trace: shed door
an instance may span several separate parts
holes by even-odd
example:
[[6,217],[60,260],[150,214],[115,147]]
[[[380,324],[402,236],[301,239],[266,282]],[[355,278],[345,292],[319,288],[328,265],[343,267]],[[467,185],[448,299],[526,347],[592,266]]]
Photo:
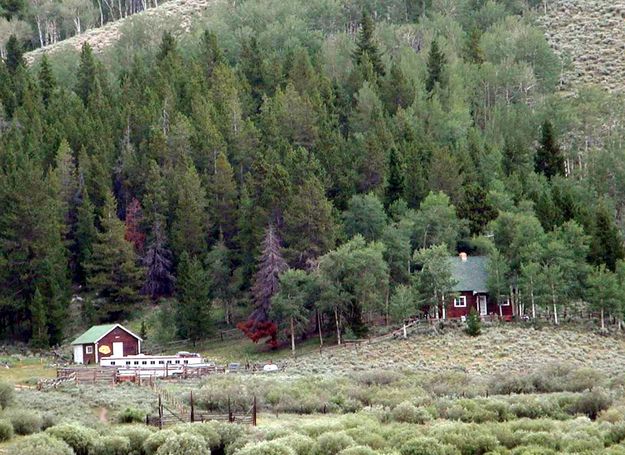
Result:
[[123,344],[123,342],[113,342],[113,351],[112,356],[115,357],[123,357],[124,353]]
[[83,364],[84,360],[83,359],[83,346],[81,345],[76,345],[73,347],[74,353],[74,362],[77,364]]
[[487,301],[486,296],[482,295],[481,294],[478,298],[479,311],[481,316],[485,316],[488,314],[487,305]]

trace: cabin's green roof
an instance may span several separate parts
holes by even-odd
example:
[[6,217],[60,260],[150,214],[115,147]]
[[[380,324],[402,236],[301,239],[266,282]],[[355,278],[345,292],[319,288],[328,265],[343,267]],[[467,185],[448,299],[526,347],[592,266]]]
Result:
[[466,261],[462,261],[461,257],[458,256],[451,258],[452,268],[452,276],[456,283],[451,290],[455,292],[470,291],[477,293],[488,293],[488,288],[487,284],[488,276],[487,268],[488,260],[487,256],[468,256]]
[[93,326],[81,335],[71,343],[72,345],[94,343],[96,342],[117,326],[117,324],[108,324],[104,325],[99,325]]

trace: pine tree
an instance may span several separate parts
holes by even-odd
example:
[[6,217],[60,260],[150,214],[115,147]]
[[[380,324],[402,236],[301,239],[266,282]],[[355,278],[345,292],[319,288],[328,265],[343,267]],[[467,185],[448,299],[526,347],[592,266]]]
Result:
[[46,348],[49,344],[49,340],[47,328],[46,311],[44,300],[38,288],[37,288],[31,302],[31,333],[32,331],[31,340],[31,345],[36,348]]
[[487,201],[487,192],[480,186],[474,183],[464,186],[463,198],[458,206],[458,216],[469,221],[469,228],[472,235],[477,235],[481,234],[489,222],[497,218],[498,214],[494,207]]
[[467,334],[473,337],[479,336],[481,333],[481,323],[480,318],[475,308],[471,308],[471,309],[467,318],[467,326],[466,330]]
[[176,41],[171,32],[165,31],[162,36],[162,37],[157,56],[158,61],[163,61],[168,56],[177,52],[177,46]]
[[235,290],[232,285],[232,262],[231,253],[224,241],[218,241],[212,248],[208,254],[205,261],[207,273],[210,278],[210,284],[211,294],[214,299],[222,304],[224,309],[224,322],[229,325],[232,321],[232,306]]
[[591,262],[598,266],[604,263],[610,271],[615,271],[617,262],[625,257],[625,249],[622,236],[612,214],[607,205],[604,201],[600,201],[596,209],[594,219],[594,225],[592,230],[591,245],[589,254]]
[[143,211],[140,202],[134,197],[126,210],[125,229],[125,240],[133,244],[136,252],[140,255],[143,251],[146,236],[143,230]]
[[259,261],[258,270],[255,276],[252,292],[255,308],[245,323],[241,323],[237,326],[253,341],[257,342],[268,337],[267,344],[273,347],[277,346],[277,325],[270,320],[271,302],[272,297],[279,291],[279,275],[289,268],[282,256],[280,240],[273,226],[269,225],[266,231],[261,256]]
[[564,158],[561,150],[556,140],[552,123],[546,119],[541,128],[542,134],[539,147],[536,153],[535,160],[535,168],[536,172],[544,174],[549,179],[557,175],[564,175],[565,171],[564,166]]
[[225,154],[221,151],[217,156],[214,168],[214,172],[210,177],[210,195],[209,204],[211,208],[211,218],[215,220],[219,232],[219,236],[227,241],[231,241],[236,233],[237,211],[237,191],[232,168]]
[[18,67],[26,67],[25,62],[23,58],[23,51],[22,47],[17,39],[15,35],[11,35],[8,40],[6,46],[6,54],[5,63],[8,69],[11,74],[16,74]]
[[212,75],[215,68],[224,61],[223,53],[219,47],[216,33],[212,31],[206,30],[203,35],[201,41],[202,62],[205,68],[207,78],[211,78]]
[[444,83],[443,74],[446,63],[446,57],[440,49],[436,38],[432,43],[428,57],[427,68],[427,72],[426,89],[428,93],[431,93],[438,84],[440,87],[444,87]]
[[136,257],[133,245],[125,240],[124,236],[125,230],[123,222],[117,216],[117,205],[113,195],[109,190],[106,198],[100,223],[102,228],[96,237],[96,241],[93,245],[92,255],[86,267],[88,274],[87,286],[97,293],[99,297],[106,300],[101,304],[100,312],[103,320],[114,321],[127,314],[129,309],[128,304],[140,300],[139,291],[142,272],[136,265]]
[[382,93],[386,108],[390,113],[394,114],[400,108],[405,109],[413,103],[416,93],[415,87],[410,79],[406,77],[400,65],[396,61],[391,68],[390,74],[384,82],[382,88]]
[[295,266],[304,268],[309,261],[322,255],[334,247],[336,235],[336,229],[332,213],[332,205],[327,199],[320,181],[315,176],[311,176],[305,180],[301,186],[297,187],[284,214],[284,237],[288,246],[287,254],[291,263]]
[[39,82],[39,87],[44,105],[47,106],[54,91],[56,87],[56,81],[53,74],[48,58],[45,53],[42,57],[38,76]]
[[361,65],[366,57],[372,65],[376,75],[380,77],[384,76],[385,71],[377,45],[374,37],[375,29],[375,25],[370,15],[365,11],[362,15],[360,31],[357,39],[356,48],[353,54],[353,58],[356,64],[357,65]]
[[148,246],[143,262],[146,270],[146,275],[142,291],[142,293],[149,296],[154,300],[164,297],[168,297],[172,295],[174,288],[175,278],[171,272],[172,268],[172,260],[171,253],[167,248],[165,235],[158,220],[152,228],[152,240]]
[[399,151],[394,147],[390,151],[389,168],[389,175],[386,188],[386,199],[385,197],[386,207],[390,207],[394,202],[403,197],[404,191],[404,177],[405,173],[404,164],[399,155]]
[[96,90],[97,82],[97,76],[96,63],[91,46],[85,41],[82,46],[78,70],[77,79],[76,92],[86,106],[91,95]]
[[76,210],[76,221],[71,235],[73,243],[70,247],[71,256],[70,261],[71,267],[76,281],[81,284],[86,283],[87,275],[86,268],[91,259],[93,251],[93,246],[97,237],[97,231],[95,225],[95,216],[94,207],[83,185],[81,185],[79,200]]
[[181,256],[178,271],[177,300],[176,323],[178,335],[183,338],[188,338],[194,342],[207,336],[210,331],[211,323],[210,316],[209,281],[198,257],[192,258],[185,251]]

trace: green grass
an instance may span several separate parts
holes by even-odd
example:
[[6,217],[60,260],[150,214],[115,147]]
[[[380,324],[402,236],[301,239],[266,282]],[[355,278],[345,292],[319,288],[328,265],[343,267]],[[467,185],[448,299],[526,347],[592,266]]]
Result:
[[[44,358],[29,358],[19,359],[12,357],[0,357],[0,381],[5,381],[14,384],[29,384],[33,385],[38,378],[52,378],[56,376],[56,368],[49,365],[50,359]],[[3,366],[8,364],[9,368]]]

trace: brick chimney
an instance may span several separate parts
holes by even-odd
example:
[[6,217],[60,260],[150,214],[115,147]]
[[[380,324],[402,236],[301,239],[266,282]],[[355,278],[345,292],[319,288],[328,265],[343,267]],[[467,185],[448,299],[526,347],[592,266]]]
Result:
[[459,256],[462,262],[466,262],[468,257],[467,253],[463,252],[459,253]]

